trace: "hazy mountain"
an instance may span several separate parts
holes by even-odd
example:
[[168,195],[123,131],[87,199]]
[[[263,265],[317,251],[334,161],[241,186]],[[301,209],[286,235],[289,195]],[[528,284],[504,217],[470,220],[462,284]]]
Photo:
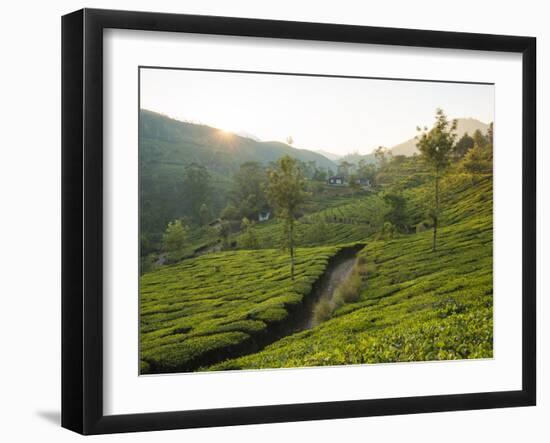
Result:
[[141,110],[140,117],[140,159],[146,162],[177,164],[185,165],[194,162],[202,164],[217,172],[224,174],[235,171],[241,164],[247,161],[255,161],[265,164],[278,159],[286,154],[305,162],[314,161],[321,167],[332,168],[336,165],[325,156],[306,149],[298,149],[281,142],[264,142],[223,131],[219,129],[207,126],[183,122],[146,110]]
[[376,163],[376,160],[373,153],[367,154],[351,153],[341,157],[337,163],[339,163],[342,161],[346,161],[350,163],[357,165],[361,159],[367,163],[365,164]]
[[184,192],[183,181],[186,166],[194,162],[204,166],[208,171],[210,189],[207,208],[212,215],[218,214],[227,204],[232,184],[231,179],[242,163],[249,161],[255,161],[265,165],[287,154],[304,162],[314,161],[318,166],[335,169],[335,165],[332,161],[317,153],[303,149],[297,149],[283,143],[275,142],[260,142],[251,138],[241,136],[208,126],[178,121],[148,110],[141,110],[139,125],[140,218],[141,232],[158,236],[165,228],[168,221],[189,214],[193,198]]
[[321,150],[314,151],[322,155],[332,161],[335,162],[342,158],[342,156],[337,154],[332,153],[327,151]]
[[[457,139],[463,136],[466,132],[472,136],[474,132],[479,129],[481,132],[486,133],[489,125],[472,118],[462,118],[457,120]],[[414,137],[406,141],[390,148],[393,155],[401,155],[410,156],[418,152],[416,145],[417,140]]]
[[244,138],[248,138],[258,142],[262,140],[261,139],[255,135],[246,131],[239,131],[235,134]]

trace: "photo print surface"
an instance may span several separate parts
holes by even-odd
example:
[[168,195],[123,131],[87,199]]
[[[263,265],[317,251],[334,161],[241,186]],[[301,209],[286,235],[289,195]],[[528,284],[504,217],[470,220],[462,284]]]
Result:
[[493,357],[493,156],[494,84],[446,82],[419,79],[394,79],[143,67],[139,68],[139,224],[140,228],[139,337],[140,371],[141,375],[203,371],[246,370],[448,360],[486,359]]

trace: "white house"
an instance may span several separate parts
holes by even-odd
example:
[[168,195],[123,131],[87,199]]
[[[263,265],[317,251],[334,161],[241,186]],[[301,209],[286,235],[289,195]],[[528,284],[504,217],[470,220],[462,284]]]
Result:
[[271,213],[270,211],[260,211],[258,215],[258,221],[260,222],[267,221],[270,219]]

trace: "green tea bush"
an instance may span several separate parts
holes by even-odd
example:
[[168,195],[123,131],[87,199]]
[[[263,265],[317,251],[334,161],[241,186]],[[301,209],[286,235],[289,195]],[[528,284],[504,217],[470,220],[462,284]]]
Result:
[[168,266],[163,266],[156,270],[145,274],[140,279],[140,337],[141,373],[192,370],[208,356],[242,346],[264,333],[270,325],[283,322],[289,316],[289,309],[303,302],[304,296],[309,294],[313,284],[323,273],[331,256],[338,251],[340,247],[320,247],[297,250],[296,277],[294,281],[290,279],[288,256],[278,249],[221,252],[208,254]]
[[343,282],[336,288],[334,296],[336,305],[340,305],[344,305],[342,304],[358,301],[360,293],[359,295],[360,288],[362,284],[362,279],[358,269],[356,267],[350,276],[350,277]]
[[330,319],[331,316],[334,309],[334,305],[331,300],[324,298],[316,304],[314,308],[313,315],[314,324],[318,324]]
[[[392,239],[369,240],[365,249],[359,253],[356,267],[362,266],[362,272],[358,272],[361,282],[358,299],[350,303],[326,303],[320,306],[318,316],[321,321],[311,330],[295,333],[268,346],[260,352],[214,365],[204,369],[302,367],[307,366],[482,358],[493,358],[493,275],[492,182],[488,179],[479,178],[475,186],[459,180],[453,181],[454,191],[448,193],[443,207],[439,250],[431,253],[431,231],[399,236]],[[416,190],[420,194],[424,185],[420,184]]]
[[[379,195],[362,193],[355,195],[328,188],[311,198],[296,225],[298,244],[295,282],[289,278],[289,263],[279,241],[282,225],[275,219],[251,227],[261,249],[219,252],[189,259],[145,273],[140,280],[140,357],[142,373],[196,370],[246,369],[477,358],[491,358],[493,354],[493,228],[492,179],[490,174],[477,174],[474,181],[469,174],[460,174],[458,167],[441,180],[442,192],[438,250],[431,253],[431,234],[428,223],[412,234],[375,235],[382,230],[387,206]],[[322,299],[313,310],[313,328],[289,335],[272,343],[261,351],[231,359],[231,350],[241,350],[261,337],[274,325],[284,327],[290,311],[300,304],[326,269],[328,261],[342,246],[355,242],[366,242],[367,246],[358,254],[353,273],[336,289],[333,299]],[[433,200],[432,178],[418,159],[405,159],[397,164],[391,163],[381,177],[380,186],[386,191],[399,191],[407,200],[407,217],[411,227],[422,223]],[[241,234],[231,234],[238,245]]]

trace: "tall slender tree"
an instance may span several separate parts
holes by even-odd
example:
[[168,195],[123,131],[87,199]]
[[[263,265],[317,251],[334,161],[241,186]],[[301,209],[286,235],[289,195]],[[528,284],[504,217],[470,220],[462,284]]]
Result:
[[421,133],[416,137],[417,141],[416,145],[425,161],[432,168],[434,177],[434,206],[431,211],[430,215],[433,223],[433,228],[432,251],[435,252],[437,245],[437,232],[440,215],[440,179],[449,166],[452,152],[455,145],[457,120],[449,121],[443,110],[439,108],[436,111],[435,125],[431,130],[416,128]]
[[346,160],[342,160],[338,165],[338,174],[342,175],[345,179],[348,179],[350,174],[350,169],[354,165]]
[[273,168],[268,171],[268,182],[266,192],[269,203],[274,208],[276,215],[284,221],[285,235],[286,241],[290,256],[290,266],[291,278],[294,279],[295,269],[295,244],[294,233],[295,221],[299,210],[307,195],[305,191],[305,182],[302,170],[296,160],[287,155],[278,160]]

